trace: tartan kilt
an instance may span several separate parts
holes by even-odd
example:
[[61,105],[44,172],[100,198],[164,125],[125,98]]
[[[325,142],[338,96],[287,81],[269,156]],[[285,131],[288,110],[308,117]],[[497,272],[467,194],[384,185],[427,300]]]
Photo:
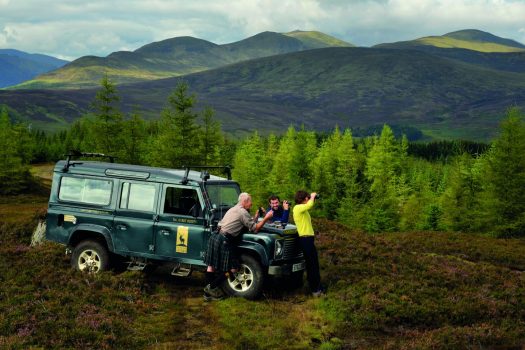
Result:
[[218,271],[226,272],[232,269],[240,269],[240,261],[237,249],[237,245],[234,238],[230,238],[218,233],[212,233],[208,241],[207,250],[204,258],[204,262],[207,266],[211,266]]

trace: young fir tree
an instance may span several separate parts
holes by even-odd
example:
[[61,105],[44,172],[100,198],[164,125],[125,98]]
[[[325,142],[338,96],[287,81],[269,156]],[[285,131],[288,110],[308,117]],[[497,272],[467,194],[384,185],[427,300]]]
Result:
[[338,206],[345,189],[346,184],[338,179],[339,175],[338,170],[342,160],[338,157],[343,154],[339,152],[342,140],[341,134],[337,126],[333,133],[321,144],[313,163],[313,176],[312,187],[320,193],[323,193],[323,198],[320,202],[321,211],[323,215],[331,219],[335,217]]
[[238,147],[234,157],[232,175],[239,183],[243,192],[249,192],[252,196],[253,202],[257,205],[265,205],[266,199],[270,194],[268,187],[268,176],[271,165],[268,155],[265,151],[265,146],[263,141],[256,131],[252,135],[244,141]]
[[222,165],[221,155],[220,151],[224,143],[224,137],[222,133],[221,126],[219,122],[214,119],[214,110],[208,106],[202,113],[203,124],[202,127],[201,150],[203,162],[204,165]]
[[367,206],[365,229],[370,232],[389,231],[395,230],[398,226],[400,202],[398,192],[402,184],[401,169],[402,152],[399,145],[396,141],[391,128],[386,124],[383,129],[380,137],[376,139],[367,157],[365,174],[370,184],[371,199]]
[[121,159],[122,163],[137,164],[143,164],[142,156],[146,135],[145,121],[143,119],[137,112],[134,112],[131,117],[123,122],[122,145],[123,153]]
[[459,231],[471,231],[475,219],[478,214],[478,195],[481,189],[480,183],[473,172],[474,160],[470,155],[465,153],[453,160],[452,164],[448,168],[448,172],[446,180],[446,188],[442,194],[440,200],[443,213],[441,220],[441,225],[448,230]]
[[93,103],[94,115],[94,119],[92,131],[92,138],[96,151],[106,154],[116,156],[120,156],[122,152],[121,150],[122,140],[123,118],[118,106],[119,98],[116,87],[108,78],[106,74],[101,81],[101,89],[96,94],[95,100]]
[[277,152],[275,153],[272,170],[269,176],[269,186],[272,193],[277,194],[284,198],[290,199],[293,198],[297,190],[301,189],[308,190],[312,179],[312,163],[315,157],[317,150],[315,133],[302,130],[297,132],[293,126],[289,126],[286,134],[281,139]]
[[336,210],[336,216],[338,220],[352,227],[357,227],[356,223],[357,215],[361,208],[361,200],[360,195],[361,191],[361,187],[358,181],[359,172],[362,172],[363,161],[354,147],[354,143],[352,133],[350,129],[346,129],[343,134],[337,152],[338,164],[336,170],[335,192],[336,190],[339,201]]
[[175,90],[168,98],[168,106],[162,113],[161,120],[159,124],[159,133],[152,143],[150,151],[150,157],[152,165],[174,168],[179,168],[183,166],[196,165],[201,165],[202,161],[202,155],[200,151],[200,128],[196,121],[198,115],[193,110],[196,99],[195,95],[189,95],[188,86],[186,82],[180,81]]
[[0,111],[0,149],[2,150],[0,153],[0,194],[15,194],[24,191],[29,185],[31,178],[27,165],[19,154],[20,145],[19,144],[20,140],[15,127],[11,122],[7,112],[7,108],[3,107]]
[[482,213],[487,229],[500,236],[525,236],[525,125],[523,113],[518,108],[513,108],[508,111],[506,119],[501,123],[501,134],[495,141],[491,150],[485,160],[485,173],[483,177]]

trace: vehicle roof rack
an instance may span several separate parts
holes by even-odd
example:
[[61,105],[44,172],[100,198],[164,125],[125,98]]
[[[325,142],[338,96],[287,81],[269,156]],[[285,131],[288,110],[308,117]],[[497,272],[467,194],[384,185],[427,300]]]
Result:
[[74,166],[76,164],[82,164],[82,162],[71,162],[72,158],[75,157],[95,157],[108,158],[112,164],[117,157],[115,156],[108,155],[101,153],[87,153],[74,150],[69,150],[69,154],[64,155],[66,156],[66,163],[63,168],[63,172],[67,172],[68,171],[70,166]]
[[184,176],[181,182],[183,184],[187,184],[188,182],[188,178],[190,169],[203,169],[203,171],[201,171],[201,177],[203,181],[207,181],[211,175],[205,170],[210,169],[222,169],[226,172],[228,181],[232,179],[231,174],[231,168],[233,168],[229,165],[225,165],[227,166],[182,166],[185,170]]

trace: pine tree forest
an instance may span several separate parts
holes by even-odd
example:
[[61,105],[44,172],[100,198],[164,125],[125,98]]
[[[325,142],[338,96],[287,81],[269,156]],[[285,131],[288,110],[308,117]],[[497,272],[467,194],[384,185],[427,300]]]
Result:
[[0,194],[15,194],[31,190],[33,184],[29,169],[31,164],[57,161],[70,151],[97,152],[117,156],[117,162],[175,168],[190,165],[231,165],[233,178],[240,183],[242,190],[252,194],[255,206],[264,205],[268,196],[275,194],[292,202],[295,191],[302,189],[320,193],[320,200],[313,214],[340,222],[354,229],[372,233],[422,230],[472,232],[500,237],[525,236],[525,113],[514,107],[506,111],[497,137],[489,144],[461,141],[409,142],[406,137],[395,137],[391,128],[386,124],[376,136],[355,137],[350,129],[340,130],[337,126],[329,133],[319,133],[292,125],[281,135],[263,135],[256,131],[242,139],[234,139],[223,132],[212,108],[198,105],[197,98],[184,81],[180,83],[169,97],[165,109],[156,121],[145,121],[137,109],[128,115],[120,111],[118,88],[105,77],[92,105],[91,112],[71,125],[67,130],[54,133],[44,133],[10,117],[9,106],[0,106]]

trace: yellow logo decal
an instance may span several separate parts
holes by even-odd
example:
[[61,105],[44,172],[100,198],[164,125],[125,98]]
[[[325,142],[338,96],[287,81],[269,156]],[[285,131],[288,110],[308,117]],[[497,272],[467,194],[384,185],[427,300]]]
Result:
[[178,253],[187,253],[188,243],[188,227],[183,226],[179,226],[177,230],[176,251]]
[[66,222],[70,222],[74,224],[76,224],[77,220],[75,216],[71,215],[64,215],[64,221]]

